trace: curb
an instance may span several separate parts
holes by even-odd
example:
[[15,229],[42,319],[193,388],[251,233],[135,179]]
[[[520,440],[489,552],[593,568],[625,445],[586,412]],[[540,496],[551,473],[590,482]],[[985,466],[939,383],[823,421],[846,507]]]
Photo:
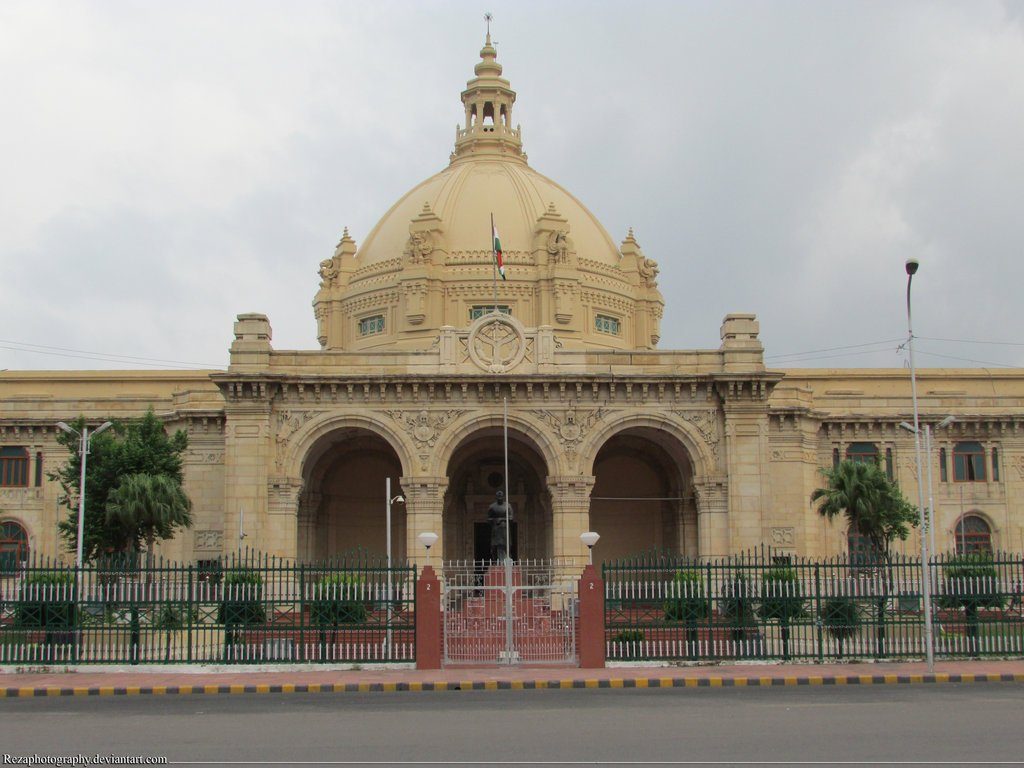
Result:
[[0,689],[0,698],[31,698],[77,696],[191,695],[294,693],[371,693],[449,691],[575,689],[686,688],[826,686],[861,685],[915,685],[919,684],[1024,682],[1024,674],[959,674],[938,673],[918,675],[853,675],[827,676],[660,678],[562,679],[462,681],[295,684],[153,686],[9,687]]

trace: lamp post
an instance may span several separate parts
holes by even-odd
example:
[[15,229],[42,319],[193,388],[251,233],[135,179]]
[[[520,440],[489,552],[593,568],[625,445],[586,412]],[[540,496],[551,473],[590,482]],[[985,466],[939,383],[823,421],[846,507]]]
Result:
[[435,532],[421,532],[418,537],[419,542],[426,548],[426,561],[425,565],[429,567],[429,556],[430,548],[435,544],[439,537]]
[[589,531],[580,534],[580,539],[588,548],[589,564],[593,565],[593,548],[601,537],[597,532]]
[[916,371],[914,362],[911,299],[912,278],[919,269],[918,259],[908,258],[905,264],[907,278],[907,299],[908,349],[911,377],[913,416],[913,427],[915,446],[917,484],[921,532],[920,536],[921,550],[921,577],[925,632],[926,659],[928,671],[932,673],[934,666],[932,628],[930,575],[928,565],[928,537],[926,531],[926,526],[924,506],[919,412],[916,388]]
[[112,426],[112,422],[106,421],[94,430],[90,436],[88,425],[82,427],[82,432],[77,431],[64,422],[59,422],[55,425],[66,433],[78,436],[79,440],[80,472],[79,504],[77,524],[76,568],[80,571],[83,561],[84,520],[85,510],[85,494],[87,457],[90,451],[91,438],[101,433]]
[[391,515],[392,505],[398,503],[404,503],[405,499],[401,494],[391,497],[391,479],[389,475],[386,479],[386,496],[387,500],[386,509],[387,587],[387,617],[386,640],[386,656],[390,659],[392,644],[392,536]]
[[[925,443],[924,454],[926,458],[928,498],[927,526],[931,553],[934,557],[936,551],[934,502],[933,487],[933,475],[932,464],[933,460],[931,435],[933,430],[926,422],[923,426]],[[955,421],[955,417],[949,414],[935,426],[936,430],[945,428]],[[899,427],[911,433],[915,431],[913,426],[907,422],[900,422]]]

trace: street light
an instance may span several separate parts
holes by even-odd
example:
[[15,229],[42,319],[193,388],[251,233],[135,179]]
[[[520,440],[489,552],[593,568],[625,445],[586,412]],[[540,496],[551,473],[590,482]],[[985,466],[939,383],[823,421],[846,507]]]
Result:
[[[933,461],[931,436],[932,430],[929,424],[925,423],[923,427],[925,443],[924,453],[926,458],[928,498],[928,512],[927,523],[930,547],[933,557],[936,552],[934,503],[933,488],[933,474],[932,465]],[[936,426],[936,430],[945,428],[955,421],[955,416],[949,415],[939,422]],[[907,422],[900,422],[899,427],[911,433],[915,431],[913,425]]]
[[436,533],[428,531],[420,533],[418,537],[419,542],[425,547],[427,555],[426,556],[426,561],[425,565],[429,566],[429,553],[430,549],[437,541],[439,537]]
[[386,641],[386,654],[389,659],[391,655],[392,637],[392,547],[391,509],[393,504],[406,502],[401,494],[391,497],[391,479],[389,475],[386,479],[386,496],[387,500],[386,527],[387,571],[387,618]]
[[87,459],[90,449],[91,438],[101,433],[112,426],[112,422],[106,421],[94,430],[91,436],[87,425],[83,426],[82,432],[77,431],[64,422],[59,422],[55,425],[66,433],[78,436],[79,440],[80,471],[79,505],[77,527],[76,566],[80,571],[82,566],[83,554],[86,472]]
[[588,547],[589,563],[593,565],[593,555],[592,550],[600,538],[600,536],[597,532],[589,531],[580,534],[580,540]]
[[919,269],[918,259],[908,258],[905,264],[907,278],[907,295],[908,349],[911,377],[913,413],[913,430],[915,442],[916,471],[921,531],[920,539],[921,545],[921,576],[925,631],[926,658],[928,671],[932,672],[934,668],[930,577],[928,565],[928,538],[926,534],[923,490],[921,447],[919,413],[916,386],[916,373],[913,350],[913,340],[911,302],[911,293],[912,279]]

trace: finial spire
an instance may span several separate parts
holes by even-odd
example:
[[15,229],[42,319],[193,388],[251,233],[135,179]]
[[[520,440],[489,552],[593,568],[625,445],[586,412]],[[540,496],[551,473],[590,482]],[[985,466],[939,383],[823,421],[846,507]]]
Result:
[[486,35],[486,45],[491,47],[490,23],[493,19],[493,14],[487,11],[484,15],[487,30]]

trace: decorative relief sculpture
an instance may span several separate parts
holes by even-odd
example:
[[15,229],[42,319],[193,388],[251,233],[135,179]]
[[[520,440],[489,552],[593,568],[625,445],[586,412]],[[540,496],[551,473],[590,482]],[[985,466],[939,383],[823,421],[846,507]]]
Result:
[[206,530],[196,530],[194,534],[195,550],[204,552],[217,551],[221,551],[223,546],[223,533],[219,530],[210,529]]
[[660,271],[656,261],[649,258],[643,258],[638,267],[639,273],[645,284],[650,287],[656,286],[656,278]]
[[769,532],[770,541],[773,546],[786,547],[793,547],[795,544],[795,529],[792,527],[772,527]]
[[718,423],[716,411],[709,408],[709,410],[673,410],[673,414],[693,425],[710,449],[715,460],[719,459],[719,452],[720,436],[718,430]]
[[550,232],[546,247],[547,252],[552,256],[555,263],[563,264],[568,261],[569,246],[568,233],[565,229]]
[[416,412],[397,410],[388,410],[388,414],[403,427],[404,431],[412,437],[418,449],[433,448],[438,438],[448,424],[464,412],[460,409],[455,409],[438,412],[432,412],[422,409]]
[[332,286],[340,271],[338,255],[319,262],[319,274],[321,278],[320,288],[328,288]]
[[531,411],[544,422],[551,427],[561,443],[564,453],[574,466],[576,461],[578,445],[593,426],[607,414],[607,408],[598,408],[585,411],[580,415],[574,402],[562,415],[552,411],[543,409],[538,409]]
[[471,330],[468,340],[468,353],[475,365],[488,372],[499,373],[512,369],[522,361],[526,353],[526,338],[522,330],[508,316],[489,314],[479,319]]
[[279,473],[283,470],[287,447],[291,437],[299,428],[309,421],[316,415],[316,411],[308,410],[297,411],[285,410],[276,414],[276,433],[275,437],[276,453],[275,464]]
[[414,264],[419,264],[426,263],[434,248],[431,236],[428,232],[413,232],[407,242],[404,252],[409,261]]

